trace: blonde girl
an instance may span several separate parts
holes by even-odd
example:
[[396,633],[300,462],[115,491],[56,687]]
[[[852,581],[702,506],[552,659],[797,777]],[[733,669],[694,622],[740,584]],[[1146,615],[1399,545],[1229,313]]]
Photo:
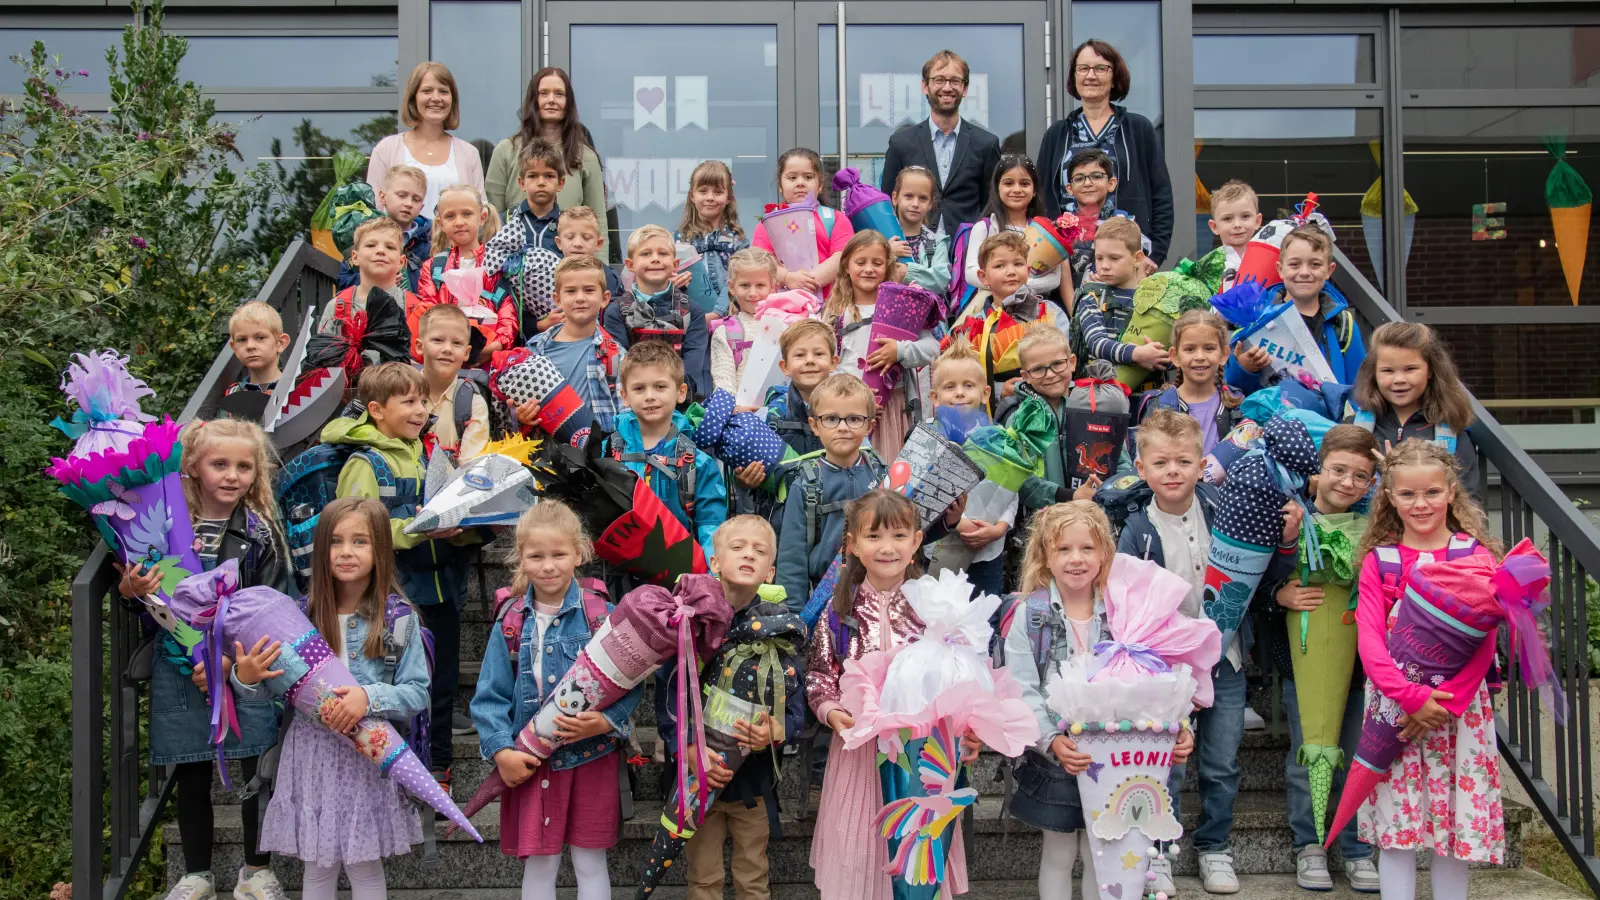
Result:
[[1352,395],[1356,408],[1347,420],[1373,433],[1382,450],[1411,438],[1433,441],[1454,455],[1460,466],[1462,482],[1473,497],[1481,500],[1484,491],[1475,445],[1468,430],[1473,421],[1470,398],[1447,347],[1430,326],[1409,321],[1384,324],[1372,333],[1370,349],[1357,374]]
[[1220,484],[1221,469],[1211,455],[1213,450],[1244,418],[1239,410],[1243,397],[1225,384],[1224,373],[1229,353],[1230,331],[1225,321],[1211,309],[1183,312],[1174,324],[1171,341],[1171,359],[1175,375],[1173,383],[1156,392],[1147,393],[1139,408],[1139,421],[1157,409],[1170,409],[1192,416],[1200,426],[1203,452],[1207,457],[1206,479]]
[[581,900],[610,897],[605,851],[617,843],[621,811],[618,746],[629,735],[629,720],[642,692],[638,687],[607,709],[555,718],[562,744],[553,756],[543,762],[515,748],[513,738],[541,707],[548,691],[560,682],[590,638],[592,623],[610,609],[602,594],[576,577],[577,569],[593,559],[593,546],[574,510],[559,501],[542,499],[521,516],[516,529],[518,563],[508,602],[501,604],[483,662],[471,710],[484,758],[491,759],[510,790],[502,797],[500,814],[502,854],[524,860],[523,900],[554,900],[558,865],[564,849],[569,847]]
[[[193,525],[199,556],[207,571],[224,562],[238,560],[241,587],[266,586],[285,591],[290,589],[287,555],[271,491],[277,461],[259,425],[239,420],[192,421],[180,432],[182,484]],[[213,687],[203,664],[192,665],[174,641],[163,635],[154,649],[151,666],[150,764],[175,766],[177,818],[187,872],[167,895],[170,900],[200,900],[216,891],[212,868],[214,820],[212,797],[215,749],[210,740],[208,692]],[[240,733],[226,737],[224,756],[239,761],[244,780],[255,778],[258,758],[276,742],[277,712],[270,698],[240,699],[236,702]],[[238,890],[251,900],[270,900],[269,893],[282,897],[282,887],[269,867],[271,854],[258,850],[260,797],[254,794],[241,802],[246,862],[238,876]],[[154,593],[161,583],[161,574],[152,568],[148,573],[124,569],[118,593],[129,598]]]
[[[855,232],[848,218],[823,204],[823,166],[820,156],[814,151],[804,148],[794,148],[783,153],[778,160],[777,173],[780,207],[814,200],[817,204],[815,223],[818,265],[808,271],[791,271],[784,266],[780,256],[779,283],[789,289],[805,290],[820,296],[825,294],[841,272],[839,256]],[[773,253],[772,243],[763,222],[757,225],[751,239],[751,246]]]
[[[1500,557],[1504,550],[1491,534],[1483,512],[1464,491],[1454,457],[1435,443],[1411,438],[1392,448],[1380,464],[1381,485],[1362,544],[1356,619],[1360,655],[1368,678],[1367,715],[1402,716],[1404,749],[1357,814],[1359,839],[1380,848],[1379,879],[1384,900],[1414,900],[1418,852],[1431,852],[1432,895],[1439,900],[1462,900],[1467,896],[1468,862],[1501,863],[1505,849],[1499,761],[1490,692],[1485,680],[1464,684],[1462,677],[1434,687],[1410,682],[1396,665],[1387,648],[1394,601],[1408,571],[1417,564],[1482,554]],[[1494,653],[1494,642],[1488,641],[1480,652]]]
[[732,255],[750,246],[750,241],[740,224],[731,169],[720,160],[707,160],[696,166],[690,177],[689,193],[679,227],[673,236],[674,241],[692,244],[705,261],[712,291],[720,297],[715,313],[722,315],[729,310],[728,288]]
[[438,198],[431,263],[420,271],[417,295],[420,302],[411,304],[406,311],[412,336],[414,360],[420,361],[420,323],[422,314],[429,308],[440,303],[452,303],[468,311],[473,329],[483,337],[483,347],[474,356],[477,366],[487,365],[493,353],[518,345],[518,314],[515,300],[500,271],[484,272],[482,293],[476,298],[453,297],[442,279],[445,272],[463,268],[484,267],[485,243],[499,231],[499,214],[483,199],[481,190],[469,184],[455,184],[441,190]]
[[819,315],[840,337],[840,361],[835,371],[860,376],[869,370],[886,370],[899,363],[908,373],[884,403],[870,436],[873,449],[885,460],[894,460],[913,424],[908,405],[906,383],[917,384],[914,371],[932,362],[938,356],[938,342],[930,330],[923,330],[913,343],[880,338],[874,346],[870,337],[872,317],[876,308],[879,287],[887,280],[898,280],[904,266],[894,261],[888,240],[876,231],[864,231],[851,238],[840,255],[841,267],[833,290]]
[[[404,724],[429,707],[429,670],[420,619],[399,591],[387,509],[371,498],[345,497],[324,507],[314,534],[311,584],[305,612],[331,651],[347,665],[360,686],[334,689],[338,700],[321,713],[322,723],[301,711],[288,712],[294,717],[284,738],[274,792],[264,820],[260,849],[304,860],[303,897],[307,900],[333,900],[341,866],[350,880],[352,900],[381,900],[387,895],[382,858],[403,854],[424,838],[417,808],[396,782],[350,748],[346,734],[368,713]],[[281,648],[259,646],[239,661],[234,682],[240,689],[265,696],[263,681],[283,674],[273,668]]]
[[921,166],[909,166],[899,170],[890,197],[905,239],[890,239],[891,252],[897,260],[909,259],[903,281],[919,285],[942,297],[948,290],[951,276],[947,236],[925,225],[938,206],[938,190],[933,172]]

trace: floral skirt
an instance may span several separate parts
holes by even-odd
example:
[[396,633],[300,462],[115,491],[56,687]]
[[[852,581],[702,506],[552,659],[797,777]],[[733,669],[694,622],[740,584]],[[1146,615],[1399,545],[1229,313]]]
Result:
[[[1365,799],[1357,815],[1359,840],[1387,850],[1424,850],[1470,862],[1502,863],[1505,851],[1505,830],[1501,797],[1501,778],[1492,703],[1486,686],[1480,685],[1476,696],[1459,717],[1407,744],[1370,796]],[[1368,682],[1366,692],[1368,713],[1398,714],[1394,702],[1383,696]]]

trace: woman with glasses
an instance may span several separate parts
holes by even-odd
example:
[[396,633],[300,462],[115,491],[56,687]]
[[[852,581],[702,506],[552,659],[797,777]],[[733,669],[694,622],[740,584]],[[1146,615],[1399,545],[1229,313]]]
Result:
[[1130,213],[1152,244],[1146,255],[1157,267],[1166,259],[1172,235],[1174,216],[1171,183],[1165,161],[1163,145],[1149,119],[1118,104],[1129,94],[1131,78],[1127,64],[1111,44],[1092,38],[1075,48],[1068,92],[1083,105],[1045,131],[1036,159],[1042,181],[1040,195],[1045,214],[1054,217],[1067,208],[1072,196],[1068,163],[1082,150],[1097,149],[1106,153],[1114,163],[1115,190],[1103,205]]

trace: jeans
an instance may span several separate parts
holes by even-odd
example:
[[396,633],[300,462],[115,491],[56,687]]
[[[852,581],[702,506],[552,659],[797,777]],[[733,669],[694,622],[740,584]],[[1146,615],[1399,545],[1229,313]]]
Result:
[[[1296,761],[1302,742],[1297,696],[1294,679],[1284,678],[1282,682],[1285,711],[1289,724],[1291,744],[1286,765],[1289,822],[1292,830],[1292,845],[1295,852],[1317,842],[1307,769]],[[1363,720],[1364,694],[1360,686],[1352,686],[1343,712],[1339,743],[1345,757],[1345,766],[1335,770],[1334,777],[1335,792],[1330,799],[1329,818],[1335,808],[1338,790],[1342,790],[1347,770],[1354,757]],[[1341,855],[1346,861],[1369,858],[1373,855],[1374,847],[1357,840],[1357,823],[1353,817],[1339,835],[1338,844]]]
[[[1199,853],[1218,852],[1227,853],[1234,816],[1233,808],[1241,777],[1238,753],[1243,733],[1246,686],[1245,675],[1224,658],[1212,672],[1214,693],[1213,706],[1195,713],[1196,746],[1191,758],[1198,766],[1198,783],[1201,806],[1199,821],[1194,833],[1194,848]],[[1179,796],[1188,763],[1173,766],[1167,787],[1173,798],[1174,812],[1179,813]]]
[[[448,599],[441,603],[417,606],[424,625],[431,631],[434,642],[434,664],[430,688],[432,705],[429,736],[430,768],[435,772],[443,772],[452,765],[453,721],[459,682],[461,639],[461,611],[456,602]],[[493,637],[497,640],[500,636],[497,630]]]
[[976,597],[981,594],[991,594],[995,596],[1004,597],[1003,589],[1005,558],[1003,553],[994,559],[970,564],[967,569],[968,580],[973,586],[973,596]]

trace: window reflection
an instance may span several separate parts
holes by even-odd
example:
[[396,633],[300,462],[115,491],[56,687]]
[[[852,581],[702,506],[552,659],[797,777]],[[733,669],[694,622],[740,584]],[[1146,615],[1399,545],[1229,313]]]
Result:
[[1496,27],[1490,28],[1405,28],[1401,33],[1402,87],[1409,89],[1492,89],[1600,87],[1600,27]]
[[[1194,37],[1194,84],[1199,85],[1280,85],[1369,84],[1375,82],[1374,40],[1371,34],[1201,34]],[[1241,65],[1241,61],[1266,60],[1270,59],[1294,60],[1294,65]]]
[[25,78],[24,69],[10,60],[13,55],[28,60],[34,41],[43,41],[47,58],[59,57],[61,67],[74,73],[88,70],[88,77],[74,76],[65,85],[65,91],[84,93],[105,93],[109,91],[105,55],[109,48],[120,43],[122,31],[118,29],[0,29],[0,90],[6,93],[21,93]]
[[[1434,326],[1449,347],[1466,387],[1485,404],[1502,424],[1568,424],[1594,421],[1592,398],[1600,381],[1600,354],[1596,354],[1594,325],[1531,325],[1499,324],[1489,327],[1478,325],[1444,325]],[[1590,398],[1589,404],[1562,405],[1551,401]]]
[[[1110,0],[1086,0],[1071,4],[1072,24],[1072,42],[1075,46],[1090,38],[1098,38],[1112,44],[1124,58],[1130,70],[1131,84],[1129,96],[1122,103],[1159,125],[1163,111],[1162,98],[1161,26],[1160,5],[1154,2],[1114,2]],[[1061,108],[1069,109],[1077,104],[1067,95]]]
[[519,113],[523,87],[516,61],[521,58],[521,2],[497,0],[435,0],[430,5],[430,58],[446,65],[452,71],[462,98],[460,125],[454,135],[478,146],[486,168],[495,143],[518,132],[520,122]]
[[398,38],[391,36],[255,36],[233,37],[200,36],[188,38],[189,46],[180,68],[181,77],[208,88],[253,87],[394,87],[397,82]]

